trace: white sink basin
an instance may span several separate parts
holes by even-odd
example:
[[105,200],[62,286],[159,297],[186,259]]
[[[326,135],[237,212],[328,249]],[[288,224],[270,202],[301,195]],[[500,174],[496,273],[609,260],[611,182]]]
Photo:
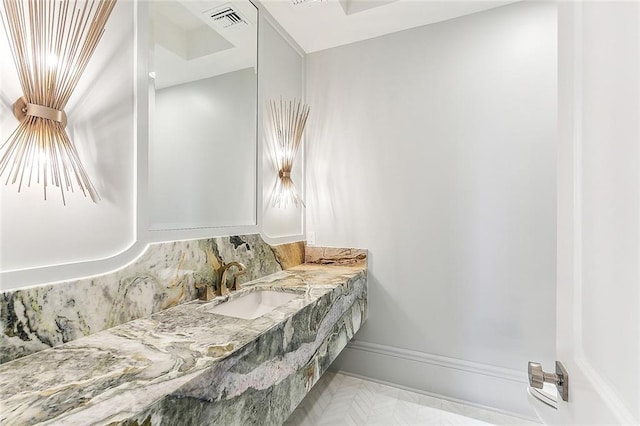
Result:
[[268,290],[262,290],[248,293],[238,298],[227,301],[207,309],[207,312],[245,319],[255,319],[300,296],[299,294],[294,294]]

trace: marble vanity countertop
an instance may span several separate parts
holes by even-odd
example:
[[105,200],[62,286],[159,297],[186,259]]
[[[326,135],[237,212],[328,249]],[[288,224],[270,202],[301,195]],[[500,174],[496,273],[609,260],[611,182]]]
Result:
[[[148,317],[136,320],[0,365],[0,423],[8,425],[21,424],[105,424],[125,422],[148,409],[155,403],[204,374],[224,365],[224,360],[238,353],[249,344],[274,327],[278,326],[309,305],[326,303],[351,305],[350,292],[356,293],[356,287],[366,285],[366,269],[363,264],[346,266],[336,265],[303,264],[247,283],[240,291],[231,293],[231,298],[261,289],[298,293],[299,297],[256,319],[248,320],[219,315],[207,311],[211,306],[226,301],[228,297],[220,297],[210,302],[193,301],[159,312]],[[285,364],[273,364],[274,374],[281,374],[280,370],[288,368]],[[330,332],[322,329],[323,318],[318,318],[318,334]],[[258,388],[261,384],[247,382],[241,386]],[[353,297],[361,297],[365,289],[357,289],[361,294]],[[337,308],[336,315],[345,312]]]

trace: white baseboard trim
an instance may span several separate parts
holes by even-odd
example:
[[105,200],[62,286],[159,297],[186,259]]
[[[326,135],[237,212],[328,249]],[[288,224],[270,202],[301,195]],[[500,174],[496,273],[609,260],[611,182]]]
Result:
[[435,397],[533,421],[538,421],[527,400],[527,377],[525,372],[486,364],[452,358],[357,340],[352,340],[331,367],[345,374]]
[[485,375],[526,384],[528,383],[527,374],[523,371],[504,368],[476,362],[461,360],[453,358],[405,349],[357,340],[352,340],[348,345],[349,348],[357,350],[370,352],[393,357],[455,369],[472,373]]

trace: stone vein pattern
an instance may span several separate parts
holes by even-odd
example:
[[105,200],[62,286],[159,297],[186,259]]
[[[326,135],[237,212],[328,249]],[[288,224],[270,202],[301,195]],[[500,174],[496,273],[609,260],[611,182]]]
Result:
[[227,297],[234,299],[245,293],[265,289],[295,293],[299,297],[252,321],[215,314],[207,311],[228,298],[220,297],[211,302],[192,301],[98,333],[0,365],[0,425],[39,424],[120,424],[125,425],[282,424],[367,318],[366,269],[349,266],[300,265],[291,269],[278,272],[246,284],[243,289]]
[[195,283],[210,282],[217,286],[218,272],[223,263],[238,261],[247,266],[247,273],[239,277],[239,282],[247,282],[276,272],[291,266],[303,263],[301,242],[272,247],[265,243],[259,235],[245,235],[196,240],[150,244],[142,255],[133,262],[116,271],[88,278],[12,291],[5,291],[0,294],[0,364],[5,362],[77,339],[163,310],[197,298]]
[[305,263],[328,264],[362,266],[362,265],[366,266],[367,250],[351,248],[337,248],[327,247],[305,246]]

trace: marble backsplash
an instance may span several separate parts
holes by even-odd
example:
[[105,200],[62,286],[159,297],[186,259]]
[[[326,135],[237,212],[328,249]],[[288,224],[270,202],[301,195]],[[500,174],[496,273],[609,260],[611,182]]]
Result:
[[302,242],[273,246],[266,244],[258,234],[205,239],[151,244],[139,258],[120,269],[109,273],[82,279],[4,292],[0,293],[0,364],[5,362],[74,340],[163,310],[197,298],[196,284],[204,282],[212,283],[217,286],[219,278],[218,272],[223,264],[233,261],[242,262],[247,268],[247,273],[237,278],[242,284],[303,263],[305,250]]
[[305,263],[310,263],[328,265],[366,265],[367,255],[367,250],[352,248],[337,248],[327,247],[305,246],[304,251]]

